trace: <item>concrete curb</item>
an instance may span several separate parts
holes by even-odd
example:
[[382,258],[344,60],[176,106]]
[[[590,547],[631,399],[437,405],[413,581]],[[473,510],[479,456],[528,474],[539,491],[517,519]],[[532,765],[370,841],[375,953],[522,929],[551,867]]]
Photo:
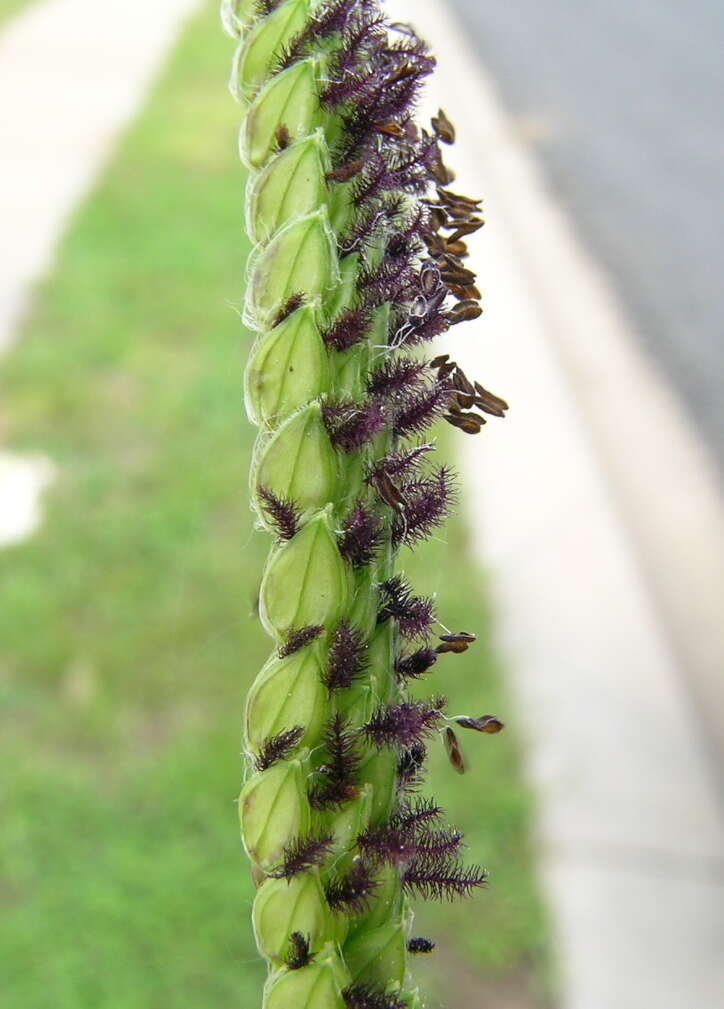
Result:
[[[724,828],[717,793],[714,754],[720,721],[712,717],[709,745],[689,687],[711,712],[723,693],[712,672],[724,650],[719,609],[724,575],[721,498],[714,474],[672,395],[644,363],[605,283],[582,252],[516,138],[457,26],[437,0],[418,0],[413,19],[440,57],[436,99],[453,112],[461,139],[453,156],[462,190],[485,193],[491,213],[477,259],[489,296],[487,317],[476,332],[453,339],[452,356],[512,404],[511,418],[464,446],[463,462],[475,551],[491,572],[502,648],[510,667],[527,733],[530,771],[538,787],[542,869],[562,961],[561,1005],[569,1009],[672,1009],[716,1005],[724,988]],[[410,19],[403,3],[395,3],[395,15]]]

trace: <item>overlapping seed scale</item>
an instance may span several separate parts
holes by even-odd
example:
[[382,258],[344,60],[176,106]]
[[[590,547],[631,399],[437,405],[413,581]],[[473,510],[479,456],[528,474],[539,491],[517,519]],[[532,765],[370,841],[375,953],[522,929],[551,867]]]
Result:
[[[283,861],[285,848],[314,829],[316,821],[308,799],[309,753],[321,743],[328,712],[322,674],[329,632],[346,613],[353,612],[358,627],[373,628],[376,616],[365,574],[355,576],[339,552],[336,506],[350,494],[349,466],[331,444],[320,405],[333,392],[334,370],[321,332],[354,291],[359,264],[354,255],[340,263],[338,245],[339,215],[326,177],[331,165],[319,96],[325,58],[308,54],[282,67],[290,43],[301,32],[318,0],[287,0],[262,16],[259,0],[224,0],[222,15],[226,29],[239,40],[230,86],[247,107],[239,142],[241,158],[248,169],[247,230],[255,247],[250,259],[245,319],[258,334],[245,372],[245,401],[250,418],[260,429],[251,478],[252,501],[266,525],[260,492],[294,503],[301,520],[292,538],[273,545],[260,588],[259,609],[263,625],[279,647],[297,629],[319,624],[326,629],[321,638],[289,655],[274,653],[258,675],[248,695],[245,720],[246,751],[256,758],[268,741],[298,727],[303,730],[286,758],[250,776],[238,800],[242,839],[251,860],[267,874]],[[348,934],[347,916],[331,915],[317,869],[286,879],[267,878],[256,894],[253,917],[257,946],[273,967],[264,992],[264,1009],[344,1009],[343,991],[353,980],[338,950]],[[351,848],[355,838],[392,799],[369,782],[356,801],[329,818],[331,844],[337,859]],[[353,948],[359,969],[371,958],[394,961],[399,943],[386,921],[378,923],[372,948],[359,940]],[[306,936],[315,955],[302,970],[285,967],[292,932]],[[371,705],[370,690],[363,690],[352,704]],[[380,779],[395,780],[388,765],[380,766]]]

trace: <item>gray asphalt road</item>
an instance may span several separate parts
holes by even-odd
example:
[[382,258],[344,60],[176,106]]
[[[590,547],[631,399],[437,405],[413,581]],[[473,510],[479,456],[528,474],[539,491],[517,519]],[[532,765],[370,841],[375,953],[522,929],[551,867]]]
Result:
[[[569,208],[586,243],[613,277],[650,353],[677,388],[720,464],[724,464],[724,257],[724,2],[720,0],[592,0],[450,0],[470,32],[484,66],[492,75],[508,108],[519,120],[543,160],[551,187]],[[586,319],[581,319],[581,340],[586,338]],[[625,410],[625,403],[614,403],[612,409]]]

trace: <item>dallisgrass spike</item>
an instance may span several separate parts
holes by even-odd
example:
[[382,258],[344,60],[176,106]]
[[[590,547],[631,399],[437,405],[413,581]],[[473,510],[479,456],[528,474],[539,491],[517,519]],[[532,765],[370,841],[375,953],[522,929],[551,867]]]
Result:
[[273,639],[272,654],[250,689],[244,722],[248,773],[239,804],[243,840],[258,888],[252,919],[258,947],[270,966],[263,1009],[413,1009],[421,1004],[407,973],[406,956],[431,951],[432,941],[411,937],[410,896],[465,897],[485,882],[483,870],[460,862],[461,834],[443,824],[443,810],[430,798],[419,797],[427,750],[450,725],[493,734],[503,725],[491,716],[447,718],[443,698],[411,698],[406,687],[429,672],[442,653],[466,651],[474,635],[446,632],[431,644],[436,617],[432,598],[415,593],[396,568],[398,550],[428,538],[455,503],[456,480],[449,468],[427,465],[435,443],[419,439],[440,418],[466,433],[479,433],[487,416],[504,416],[508,404],[465,375],[446,353],[431,359],[418,348],[481,312],[475,274],[467,264],[467,238],[481,227],[480,202],[452,191],[440,145],[453,143],[456,129],[441,109],[426,128],[415,123],[416,102],[435,61],[411,27],[388,22],[382,0],[222,0],[222,24],[238,41],[231,90],[245,107],[239,150],[249,172],[246,219],[252,250],[244,320],[257,335],[244,379],[247,410],[260,432],[251,478],[252,506],[273,540],[260,591],[260,620]]

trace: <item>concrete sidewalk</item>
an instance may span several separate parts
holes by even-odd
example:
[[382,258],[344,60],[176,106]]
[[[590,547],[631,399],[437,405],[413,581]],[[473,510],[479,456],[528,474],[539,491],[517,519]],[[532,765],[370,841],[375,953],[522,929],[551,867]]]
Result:
[[[716,1009],[724,994],[724,822],[721,808],[719,743],[724,737],[724,638],[724,514],[717,480],[673,397],[640,356],[609,288],[586,257],[554,205],[456,25],[441,2],[418,0],[413,20],[434,46],[439,62],[435,96],[458,125],[459,141],[451,157],[462,191],[486,195],[488,224],[476,252],[488,309],[476,332],[469,327],[448,348],[465,369],[512,403],[510,418],[463,444],[464,483],[477,556],[491,573],[500,643],[517,694],[528,746],[528,765],[538,790],[542,874],[559,942],[563,1009]],[[413,19],[405,3],[394,3],[396,17]]]
[[[120,131],[130,122],[139,107],[162,60],[174,40],[183,17],[200,5],[197,0],[74,0],[44,0],[8,21],[0,32],[0,162],[2,169],[0,204],[0,352],[12,346],[35,282],[50,269],[57,242],[69,217],[100,173]],[[0,545],[13,542],[30,532],[39,516],[37,498],[52,471],[48,460],[3,454],[0,467]]]

